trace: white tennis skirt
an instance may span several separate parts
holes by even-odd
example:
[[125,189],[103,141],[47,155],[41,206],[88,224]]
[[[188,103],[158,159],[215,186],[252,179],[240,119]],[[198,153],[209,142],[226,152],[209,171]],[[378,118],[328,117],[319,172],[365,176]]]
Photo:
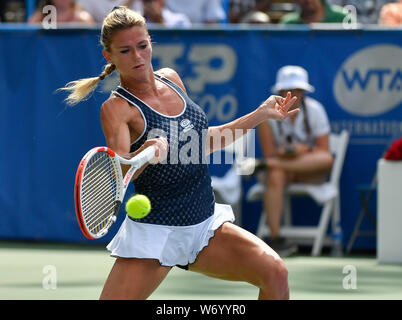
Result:
[[135,222],[126,216],[126,217],[116,235],[107,246],[107,248],[113,257],[132,258],[142,258],[157,259],[162,266],[185,266],[194,262],[200,251],[209,244],[209,239],[214,236],[214,231],[218,229],[223,223],[228,221],[233,222],[235,218],[231,206],[222,204],[215,204],[215,210],[213,215],[199,224],[187,226],[171,226],[159,225]]

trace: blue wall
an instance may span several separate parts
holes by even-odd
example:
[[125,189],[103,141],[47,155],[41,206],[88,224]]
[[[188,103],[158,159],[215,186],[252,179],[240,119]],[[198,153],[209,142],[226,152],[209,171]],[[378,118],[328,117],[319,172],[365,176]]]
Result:
[[[229,121],[252,110],[268,97],[278,69],[285,64],[301,65],[309,71],[310,81],[317,89],[311,96],[324,103],[334,131],[349,130],[351,137],[341,181],[342,219],[346,242],[350,236],[360,209],[360,202],[356,184],[370,183],[378,161],[387,145],[394,137],[402,135],[401,89],[402,85],[402,30],[312,30],[306,27],[288,29],[265,29],[245,30],[232,28],[197,30],[149,30],[154,43],[153,60],[155,69],[168,66],[175,68],[182,77],[190,96],[204,108],[212,125]],[[54,92],[71,80],[98,75],[105,63],[99,43],[99,29],[45,30],[3,25],[0,29],[0,146],[0,238],[17,239],[34,239],[78,242],[87,241],[81,234],[75,217],[73,195],[75,171],[83,154],[92,147],[105,144],[99,121],[99,108],[117,82],[117,76],[110,76],[89,100],[73,108],[66,107],[63,103],[64,94]],[[261,208],[261,203],[250,204],[243,201],[243,224],[246,229],[254,232]],[[316,219],[310,204],[303,204],[298,218],[302,222]],[[375,239],[360,239],[355,245],[362,248],[374,248]],[[222,174],[226,166],[210,165],[214,174]],[[118,228],[118,223],[103,241],[108,241]],[[243,180],[246,191],[254,181]]]

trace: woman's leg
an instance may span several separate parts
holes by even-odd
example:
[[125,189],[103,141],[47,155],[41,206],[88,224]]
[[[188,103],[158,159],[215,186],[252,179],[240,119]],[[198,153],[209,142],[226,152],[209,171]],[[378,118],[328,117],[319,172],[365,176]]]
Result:
[[199,254],[195,262],[189,266],[189,270],[194,271],[222,279],[236,281],[246,281],[260,288],[259,295],[259,299],[289,299],[288,275],[286,266],[282,259],[263,241],[251,233],[231,223],[224,223],[221,227],[216,230],[214,236],[210,240],[208,246],[203,249]]
[[267,220],[270,230],[272,239],[279,235],[283,206],[283,199],[285,187],[292,182],[315,183],[321,183],[326,180],[333,161],[332,155],[328,152],[322,151],[310,152],[293,159],[286,159],[274,157],[267,160],[268,169],[266,176],[266,187],[264,199],[264,209],[267,216]]
[[276,157],[270,158],[267,161],[268,170],[274,168],[281,169],[285,171],[290,173],[311,175],[318,174],[318,175],[327,174],[331,169],[333,163],[333,159],[332,155],[328,152],[318,150],[320,151],[311,152],[303,154],[295,158],[288,158],[290,159]]
[[273,168],[268,170],[266,176],[266,183],[265,194],[263,203],[265,212],[270,230],[271,238],[275,238],[279,235],[283,206],[283,202],[284,190],[287,184],[288,180],[288,175],[284,170],[277,168]]
[[125,299],[136,300],[143,300],[147,299],[167,275],[171,268],[167,267],[161,266],[158,260],[152,259],[122,258],[117,258],[107,279],[100,297],[100,299],[116,299],[121,300]]

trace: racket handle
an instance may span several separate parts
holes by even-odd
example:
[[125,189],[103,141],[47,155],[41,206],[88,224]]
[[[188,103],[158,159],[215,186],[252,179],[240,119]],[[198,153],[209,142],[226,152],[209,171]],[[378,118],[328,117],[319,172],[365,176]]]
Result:
[[139,167],[143,166],[145,164],[155,157],[156,148],[155,146],[152,146],[148,147],[144,150],[132,158],[130,161],[135,161],[137,164],[138,162]]
[[104,236],[108,233],[109,230],[111,225],[116,222],[117,218],[116,212],[115,214],[110,217],[107,223],[107,227],[106,227],[101,231],[97,234],[97,238],[100,238]]

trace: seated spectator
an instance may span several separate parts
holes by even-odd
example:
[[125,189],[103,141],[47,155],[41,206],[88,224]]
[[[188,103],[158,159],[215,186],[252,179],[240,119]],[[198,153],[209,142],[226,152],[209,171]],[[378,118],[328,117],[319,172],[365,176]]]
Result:
[[148,23],[155,23],[162,24],[169,27],[190,27],[191,23],[189,19],[185,14],[173,12],[165,6],[165,0],[142,0],[143,4],[143,15]]
[[286,24],[299,24],[322,23],[341,23],[345,21],[347,14],[343,12],[343,8],[335,5],[330,5],[324,0],[294,0],[296,4],[298,4],[300,8],[300,12],[292,12],[284,15],[281,19],[279,23]]
[[78,0],[81,6],[92,14],[97,22],[101,23],[110,11],[117,6],[124,6],[138,12],[145,17],[148,23],[156,23],[163,24],[169,27],[191,27],[191,20],[184,14],[180,12],[175,12],[169,9],[166,4],[166,0]]
[[142,13],[142,0],[77,0],[78,4],[92,15],[97,23],[102,23],[104,19],[111,10],[116,6],[125,6],[131,9]]
[[392,26],[401,26],[402,24],[402,0],[398,0],[400,1],[396,3],[390,3],[383,6],[380,12],[379,24],[383,25]]
[[88,12],[83,9],[77,4],[75,0],[42,0],[33,14],[28,19],[28,23],[38,23],[42,22],[47,13],[43,13],[43,8],[46,6],[51,5],[56,7],[56,22],[68,22],[91,23],[95,23],[94,19]]
[[271,233],[269,245],[283,257],[296,251],[297,247],[279,236],[283,204],[283,199],[285,187],[292,182],[321,183],[327,180],[333,163],[333,158],[329,150],[329,139],[330,127],[328,118],[324,108],[318,101],[305,95],[306,92],[313,92],[314,88],[308,81],[308,75],[306,70],[298,66],[284,66],[277,72],[277,79],[273,91],[285,97],[288,91],[298,99],[293,108],[299,107],[300,111],[294,116],[288,118],[281,122],[273,121],[265,121],[258,126],[257,130],[266,169],[265,181],[266,187],[264,199],[264,211],[267,215],[267,220]]
[[[265,13],[269,8],[272,0],[229,0],[229,23],[247,23],[244,20],[255,12],[261,12]],[[258,14],[260,17],[262,15]],[[258,15],[253,15],[256,16]]]
[[226,14],[223,8],[221,0],[199,0],[195,1],[183,0],[166,0],[166,4],[167,8],[174,12],[179,12],[185,14],[190,20],[192,24],[209,23],[218,23],[222,20],[226,18]]

